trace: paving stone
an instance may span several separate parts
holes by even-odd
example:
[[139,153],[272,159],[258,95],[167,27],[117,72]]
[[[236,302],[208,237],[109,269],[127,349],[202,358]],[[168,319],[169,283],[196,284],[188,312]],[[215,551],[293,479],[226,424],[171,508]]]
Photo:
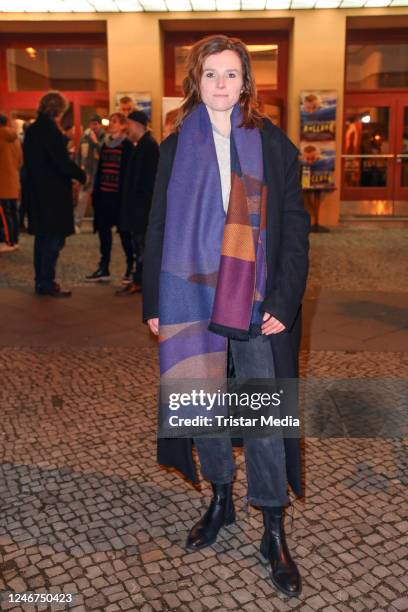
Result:
[[[243,450],[236,451],[238,469],[235,490],[238,522],[224,531],[213,547],[188,554],[184,548],[185,535],[200,515],[211,490],[206,482],[199,492],[170,471],[158,469],[155,459],[155,416],[158,367],[156,349],[150,344],[141,323],[138,346],[78,344],[69,345],[77,323],[72,326],[62,304],[38,304],[23,291],[19,296],[21,313],[28,303],[32,325],[36,317],[43,317],[50,340],[49,346],[0,346],[2,389],[6,399],[1,421],[2,462],[0,466],[0,497],[8,501],[0,519],[0,554],[4,554],[1,590],[75,590],[81,598],[77,610],[176,610],[180,612],[215,610],[291,610],[335,612],[397,611],[407,609],[405,577],[408,573],[406,531],[406,440],[360,438],[306,439],[307,487],[305,500],[294,500],[294,520],[286,522],[289,546],[300,567],[304,585],[303,598],[292,601],[278,593],[270,582],[268,565],[262,561],[258,550],[262,527],[261,513],[253,508],[248,516],[240,503],[246,492]],[[301,376],[343,378],[372,376],[382,379],[408,377],[408,354],[404,348],[395,352],[379,350],[304,350],[300,354]],[[328,237],[313,236],[311,287],[326,285],[356,291],[374,279],[357,277],[349,252],[384,243],[382,233],[364,234],[365,246],[357,245],[357,234],[332,232]],[[408,282],[402,273],[391,280],[382,263],[371,251],[370,269],[386,292],[375,302],[345,295],[323,305],[337,317],[341,302],[345,325],[353,319],[356,330],[369,311],[373,327],[382,307],[397,332],[403,306],[396,307],[401,288],[408,293]],[[91,287],[82,298],[89,301],[89,321],[95,322],[96,305],[110,298],[111,287]],[[77,254],[82,263],[72,261],[72,280],[94,247],[93,237],[85,235]],[[14,266],[2,258],[2,280],[12,268],[24,287],[33,282]],[[65,327],[67,344],[51,345],[52,335]],[[83,316],[73,297],[70,308]],[[140,310],[139,298],[126,308]],[[402,235],[397,233],[393,245],[401,245]],[[365,265],[366,257],[358,257],[358,266]]]
[[402,597],[392,601],[392,605],[396,610],[400,611],[404,611],[408,610],[408,597]]

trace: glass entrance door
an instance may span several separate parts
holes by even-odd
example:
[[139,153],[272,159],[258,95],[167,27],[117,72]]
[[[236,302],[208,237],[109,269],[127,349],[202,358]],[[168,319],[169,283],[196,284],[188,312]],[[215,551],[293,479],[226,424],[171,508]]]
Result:
[[399,99],[397,113],[397,133],[395,165],[394,182],[394,214],[401,215],[408,215],[408,99]]
[[342,161],[342,213],[358,215],[395,215],[408,214],[408,95],[394,96],[388,93],[384,94],[350,94],[345,97],[345,104]]

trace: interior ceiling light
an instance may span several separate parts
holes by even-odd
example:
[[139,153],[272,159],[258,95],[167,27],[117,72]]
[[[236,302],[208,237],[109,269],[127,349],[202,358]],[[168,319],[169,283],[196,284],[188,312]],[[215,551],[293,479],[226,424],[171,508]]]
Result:
[[265,10],[266,0],[241,0],[241,9],[244,10]]
[[377,7],[385,7],[389,6],[390,2],[390,0],[367,0],[364,6],[368,8],[369,6],[370,8]]
[[267,0],[265,8],[269,10],[286,10],[290,8],[291,0]]
[[194,11],[202,11],[200,10],[209,11],[215,11],[216,9],[216,4],[215,0],[190,0],[192,7]]
[[359,8],[363,7],[364,3],[364,0],[342,0],[341,5],[340,3],[340,8]]
[[31,47],[27,47],[25,50],[27,54],[31,59],[35,59],[37,55],[37,52],[35,48]]
[[92,12],[143,12],[215,11],[282,10],[340,8],[404,7],[408,6],[408,0],[0,0],[0,12],[35,13],[45,12],[50,13],[73,12],[77,13]]
[[250,52],[256,52],[273,51],[278,49],[278,45],[274,44],[264,44],[266,45],[258,44],[248,44],[247,47]]
[[316,0],[316,2],[314,8],[338,8],[340,5],[341,0]]

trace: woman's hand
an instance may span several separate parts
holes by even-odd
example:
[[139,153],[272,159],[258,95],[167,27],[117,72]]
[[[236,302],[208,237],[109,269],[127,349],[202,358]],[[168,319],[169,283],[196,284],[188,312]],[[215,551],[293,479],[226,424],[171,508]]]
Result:
[[159,333],[159,318],[151,318],[153,319],[148,319],[147,322],[150,330],[154,335],[158,335]]
[[281,322],[270,314],[265,312],[263,316],[263,323],[261,327],[263,334],[267,335],[279,333],[285,330],[287,328]]

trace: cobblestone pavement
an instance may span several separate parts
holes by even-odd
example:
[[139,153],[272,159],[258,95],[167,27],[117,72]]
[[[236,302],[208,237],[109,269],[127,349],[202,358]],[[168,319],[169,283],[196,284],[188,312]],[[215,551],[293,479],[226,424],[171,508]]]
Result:
[[[330,290],[408,291],[407,263],[405,255],[408,251],[408,232],[406,228],[385,229],[376,227],[365,228],[345,227],[340,226],[332,229],[328,234],[310,234],[311,250],[311,270],[308,283],[308,291],[317,291],[319,287]],[[97,237],[90,233],[89,229],[84,233],[68,238],[59,262],[59,276],[62,282],[74,285],[82,283],[85,275],[95,270],[99,258]],[[17,287],[32,286],[32,236],[21,235],[21,251],[0,255],[0,264],[2,268],[0,278],[0,287]],[[125,259],[117,236],[115,234],[111,271],[114,277],[118,280],[125,270]]]
[[[258,551],[261,529],[260,513],[253,508],[246,514],[243,501],[245,493],[241,451],[237,455],[239,470],[235,495],[238,511],[238,523],[224,530],[216,546],[195,553],[184,551],[186,532],[199,517],[209,488],[194,489],[172,472],[158,469],[154,459],[154,441],[157,364],[155,350],[150,348],[81,348],[4,350],[0,352],[4,406],[1,425],[0,538],[2,561],[0,591],[61,592],[77,594],[72,610],[172,610],[176,611],[225,610],[318,610],[331,611],[370,610],[399,611],[407,609],[408,523],[406,492],[408,481],[406,441],[362,439],[305,440],[306,498],[294,501],[293,523],[287,521],[288,540],[304,579],[302,598],[291,600],[276,592],[268,578],[268,570]],[[361,368],[372,375],[390,378],[408,375],[408,354],[316,352],[302,353],[302,373],[311,376],[354,376]],[[3,610],[21,608],[2,602]],[[52,609],[67,609],[56,604]]]
[[[0,340],[1,404],[0,437],[0,576],[1,610],[150,611],[168,612],[249,611],[399,612],[408,609],[408,519],[407,496],[408,474],[407,439],[306,439],[304,444],[305,498],[293,499],[293,522],[289,514],[286,523],[289,545],[303,577],[302,597],[290,599],[277,592],[270,582],[268,568],[258,550],[261,534],[261,516],[254,507],[247,512],[243,499],[246,493],[242,451],[236,450],[238,473],[234,492],[238,522],[222,531],[216,545],[198,552],[187,552],[183,546],[189,529],[201,515],[210,495],[209,486],[192,487],[174,472],[158,468],[155,457],[156,386],[158,373],[156,349],[143,340],[143,328],[135,317],[134,325],[140,327],[137,346],[120,345],[120,338],[112,345],[86,343],[70,344],[69,316],[79,308],[74,301],[64,312],[65,343],[62,332],[47,346],[47,332],[44,327],[44,346],[24,346],[20,338],[8,346]],[[382,297],[375,307],[361,295],[339,313],[327,301],[318,312],[325,325],[310,328],[312,350],[301,351],[302,377],[362,378],[408,378],[408,353],[405,345],[386,351],[381,347],[382,337],[370,346],[366,338],[370,330],[362,329],[355,350],[343,350],[333,342],[334,350],[316,350],[315,336],[331,325],[349,327],[348,318],[358,314],[348,331],[372,324],[394,336],[407,325],[397,297],[408,290],[408,279],[403,255],[408,233],[404,230],[339,229],[334,232],[312,236],[312,269],[308,292],[323,289],[381,291],[395,294],[389,306]],[[71,238],[63,255],[60,277],[74,286],[95,266],[95,237],[86,234]],[[27,287],[31,285],[31,238],[24,235],[20,252],[1,256],[1,287]],[[75,593],[73,605],[23,606],[7,603],[7,592]],[[12,323],[22,336],[30,324],[30,311],[41,317],[40,306],[23,291]],[[43,301],[44,319],[58,325],[58,304]],[[122,271],[120,249],[116,243],[114,273],[118,278]],[[89,322],[94,318],[94,302],[84,296],[82,304],[89,304]],[[93,331],[103,330],[103,320]],[[120,316],[118,307],[110,316]]]

